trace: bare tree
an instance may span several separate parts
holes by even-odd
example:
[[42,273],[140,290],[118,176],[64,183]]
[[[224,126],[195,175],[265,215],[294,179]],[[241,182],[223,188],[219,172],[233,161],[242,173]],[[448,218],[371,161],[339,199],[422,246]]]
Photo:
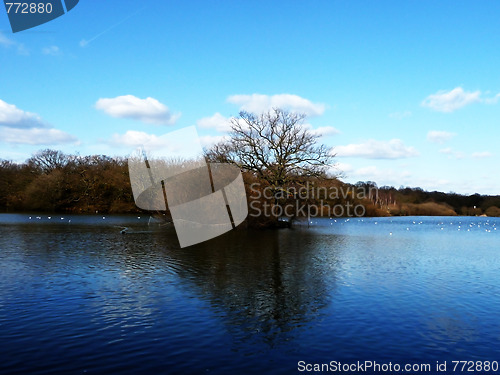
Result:
[[50,149],[47,149],[39,151],[25,162],[36,171],[40,173],[48,174],[54,170],[61,169],[68,164],[70,160],[69,156],[60,151]]
[[207,157],[209,161],[233,163],[243,170],[252,172],[258,177],[266,181],[275,192],[283,190],[285,186],[302,178],[324,176],[331,165],[334,156],[332,149],[318,142],[320,135],[314,134],[304,126],[305,115],[278,109],[273,109],[267,112],[258,115],[247,112],[240,112],[239,117],[231,119],[231,130],[228,140],[218,143],[207,152]]

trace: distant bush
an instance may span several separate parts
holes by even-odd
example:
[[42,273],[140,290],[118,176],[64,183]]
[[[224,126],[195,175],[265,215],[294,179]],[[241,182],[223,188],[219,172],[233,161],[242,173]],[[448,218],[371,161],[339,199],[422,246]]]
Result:
[[485,212],[486,215],[492,217],[500,217],[500,208],[499,208],[495,206],[490,206]]
[[427,202],[425,203],[420,203],[416,204],[410,203],[403,204],[397,208],[395,207],[391,209],[391,215],[410,216],[455,216],[458,214],[448,205],[443,203]]
[[365,208],[365,216],[368,217],[384,217],[389,216],[391,215],[389,210],[385,210],[376,206],[373,202],[365,200],[365,201],[361,202],[362,204]]

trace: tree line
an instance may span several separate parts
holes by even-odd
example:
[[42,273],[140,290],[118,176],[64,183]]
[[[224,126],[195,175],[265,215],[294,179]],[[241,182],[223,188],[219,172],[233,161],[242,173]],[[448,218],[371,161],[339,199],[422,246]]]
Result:
[[[273,226],[284,211],[287,216],[310,215],[313,206],[316,216],[347,215],[349,208],[362,206],[362,216],[433,215],[439,216],[458,215],[475,215],[500,216],[500,196],[487,196],[476,194],[467,196],[454,193],[428,192],[420,188],[400,187],[377,187],[376,183],[370,181],[347,184],[341,181],[339,175],[332,172],[334,154],[332,149],[320,143],[320,136],[304,125],[305,115],[290,112],[280,109],[274,109],[259,115],[241,111],[239,117],[231,119],[231,131],[226,139],[206,150],[205,157],[208,163],[226,163],[234,165],[242,172],[248,199],[249,216],[246,223],[252,226]],[[131,213],[140,211],[135,204],[131,187],[127,159],[102,155],[83,156],[66,154],[58,150],[46,149],[36,153],[24,163],[15,163],[11,161],[0,161],[0,210],[5,212],[34,211],[80,213]],[[271,216],[257,214],[262,207],[270,207]],[[281,209],[296,206],[295,212]]]
[[[56,150],[46,149],[38,152],[22,164],[4,160],[0,162],[0,211],[5,212],[37,211],[46,212],[89,213],[132,213],[140,211],[135,205],[130,184],[127,159],[101,155],[83,156],[67,154]],[[492,196],[476,194],[466,195],[434,191],[430,192],[420,188],[402,187],[398,188],[387,186],[379,187],[373,181],[361,182],[351,185],[344,183],[335,177],[319,176],[308,176],[286,184],[287,191],[298,191],[303,186],[325,192],[323,196],[316,194],[308,197],[303,201],[309,205],[321,201],[327,204],[363,203],[366,209],[366,216],[405,215],[456,215],[475,216],[479,215],[500,216],[500,196]],[[277,189],[270,182],[251,172],[245,171],[243,174],[248,198],[255,196],[255,183],[262,190],[269,186],[277,197],[269,198],[265,193],[259,194],[259,199],[285,204],[301,198],[283,193],[285,188]],[[346,196],[330,197],[328,193],[332,188],[349,192]],[[364,198],[356,197],[355,192],[364,191]]]
[[46,149],[36,153],[24,163],[19,164],[5,160],[0,162],[0,210],[6,212],[29,211],[52,212],[85,213],[105,212],[112,213],[125,213],[138,211],[134,203],[128,173],[127,160],[123,158],[114,158],[102,155],[83,156],[66,154],[56,150]]
[[[395,215],[425,215],[446,216],[450,215],[471,216],[478,216],[482,215],[500,217],[500,195],[493,196],[476,194],[468,195],[464,195],[453,192],[446,193],[437,191],[426,191],[421,188],[401,187],[397,190],[395,187],[383,186],[378,189],[378,205],[387,209],[390,214]],[[366,182],[362,184],[374,185],[374,182]]]

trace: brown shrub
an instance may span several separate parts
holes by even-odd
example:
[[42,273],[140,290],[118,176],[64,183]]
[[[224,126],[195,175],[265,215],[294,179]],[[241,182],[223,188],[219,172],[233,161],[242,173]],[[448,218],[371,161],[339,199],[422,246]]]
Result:
[[391,210],[391,214],[395,215],[408,216],[456,216],[457,214],[452,207],[444,203],[426,202],[427,203],[415,204],[403,204],[398,212],[395,210]]
[[495,206],[490,206],[485,212],[486,215],[492,217],[500,217],[500,208],[499,208]]

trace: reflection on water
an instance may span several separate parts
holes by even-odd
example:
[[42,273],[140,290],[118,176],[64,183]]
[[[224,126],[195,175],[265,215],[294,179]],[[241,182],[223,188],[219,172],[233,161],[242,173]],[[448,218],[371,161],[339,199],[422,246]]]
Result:
[[[306,324],[317,317],[320,309],[328,303],[328,293],[323,276],[327,271],[325,264],[317,262],[315,256],[318,252],[314,248],[306,245],[312,241],[309,235],[297,237],[290,231],[264,231],[262,232],[234,232],[228,236],[219,238],[209,243],[200,244],[190,252],[178,252],[177,257],[184,266],[179,272],[179,276],[203,299],[207,299],[215,309],[223,308],[225,312],[224,322],[229,330],[237,339],[234,344],[243,343],[240,349],[245,350],[245,341],[260,341],[271,347],[291,339],[287,333]],[[261,350],[269,350],[266,345]]]
[[[404,363],[465,359],[495,360],[500,352],[498,340],[500,297],[498,242],[498,220],[487,218],[454,218],[449,220],[416,218],[345,220],[315,220],[309,228],[273,231],[236,231],[186,249],[180,249],[173,229],[147,226],[148,218],[128,217],[74,217],[55,222],[46,218],[31,220],[25,215],[0,215],[0,372],[23,373],[110,372],[135,373],[139,370],[167,373],[296,373],[298,360],[313,362],[376,360]],[[120,226],[128,226],[138,232],[125,235],[120,234]]]

